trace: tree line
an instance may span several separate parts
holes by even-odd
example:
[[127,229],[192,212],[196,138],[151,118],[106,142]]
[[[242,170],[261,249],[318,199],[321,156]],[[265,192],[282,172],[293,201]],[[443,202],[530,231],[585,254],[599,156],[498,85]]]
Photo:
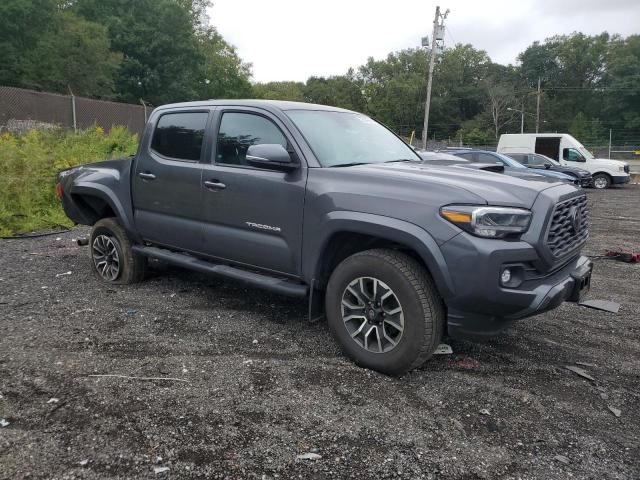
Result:
[[[365,64],[334,77],[311,76],[306,82],[287,81],[251,83],[251,67],[205,18],[210,0],[6,0],[0,3],[0,51],[4,52],[0,70],[0,84],[56,92],[134,103],[144,100],[154,105],[177,101],[218,98],[258,98],[302,101],[332,105],[367,113],[405,136],[414,131],[420,137],[426,94],[427,53],[422,49],[409,49],[391,53],[384,59],[369,58]],[[622,36],[605,33],[590,36],[579,33],[552,37],[528,46],[518,57],[516,65],[497,65],[485,52],[467,44],[457,44],[437,57],[432,96],[429,138],[474,144],[494,144],[501,133],[519,131],[524,116],[524,131],[535,131],[536,101],[540,102],[540,131],[570,132],[585,143],[606,143],[612,127],[619,142],[640,142],[640,35]]]

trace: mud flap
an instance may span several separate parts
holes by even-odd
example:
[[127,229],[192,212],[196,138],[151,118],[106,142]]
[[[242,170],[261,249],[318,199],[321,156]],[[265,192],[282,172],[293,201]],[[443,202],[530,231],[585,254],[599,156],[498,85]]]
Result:
[[316,280],[314,278],[311,283],[309,296],[308,313],[308,319],[309,323],[316,323],[321,321],[325,319],[325,307],[324,303],[325,297],[325,292],[315,289]]

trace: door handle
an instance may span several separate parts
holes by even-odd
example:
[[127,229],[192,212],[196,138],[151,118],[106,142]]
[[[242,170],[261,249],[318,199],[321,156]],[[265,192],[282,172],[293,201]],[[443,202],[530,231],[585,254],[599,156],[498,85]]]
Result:
[[156,176],[154,174],[146,172],[142,172],[138,174],[139,177],[145,180],[155,180]]
[[203,184],[204,184],[206,188],[214,190],[222,190],[226,188],[225,184],[216,180],[212,180],[214,181],[204,181]]

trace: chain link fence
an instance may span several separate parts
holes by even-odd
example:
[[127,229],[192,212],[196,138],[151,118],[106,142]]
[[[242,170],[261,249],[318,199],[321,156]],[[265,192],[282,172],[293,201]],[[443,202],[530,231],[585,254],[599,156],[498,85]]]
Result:
[[147,105],[137,105],[98,100],[81,97],[41,92],[11,87],[0,86],[0,131],[24,131],[33,128],[47,128],[58,127],[78,129],[83,129],[96,125],[108,131],[114,126],[125,126],[133,133],[142,134],[148,115],[151,111],[151,107]]

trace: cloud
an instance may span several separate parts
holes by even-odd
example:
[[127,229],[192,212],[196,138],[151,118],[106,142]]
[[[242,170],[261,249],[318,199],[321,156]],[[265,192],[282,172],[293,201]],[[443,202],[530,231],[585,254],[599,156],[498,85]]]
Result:
[[[290,80],[304,81],[311,75],[339,75],[364,63],[368,57],[383,58],[390,52],[419,46],[422,35],[430,34],[436,2],[420,0],[391,1],[387,0],[324,0],[320,2],[293,0],[215,0],[214,6],[209,12],[212,22],[229,42],[236,45],[241,58],[252,63],[255,81]],[[505,64],[515,62],[518,54],[533,42],[558,34],[569,34],[575,31],[594,34],[604,31],[626,35],[637,33],[640,25],[640,0],[634,0],[510,0],[443,0],[439,2],[443,10],[449,8],[447,44],[468,43],[487,52],[494,61]]]

